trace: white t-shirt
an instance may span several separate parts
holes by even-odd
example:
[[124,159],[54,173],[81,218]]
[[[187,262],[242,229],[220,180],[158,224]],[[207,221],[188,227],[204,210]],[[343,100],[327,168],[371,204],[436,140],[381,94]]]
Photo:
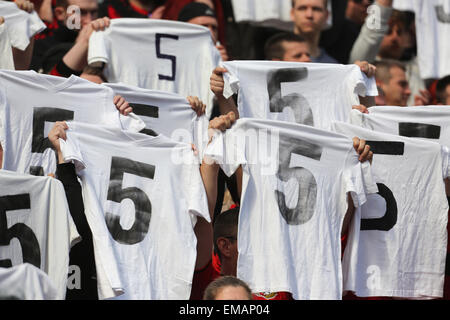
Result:
[[31,300],[57,300],[57,292],[55,287],[46,273],[37,268],[33,265],[28,263],[22,263],[24,264],[17,265],[10,268],[0,268],[0,300],[8,299]]
[[425,106],[403,107],[378,106],[369,108],[369,114],[365,114],[354,110],[351,113],[351,123],[368,129],[408,137],[425,139],[435,141],[450,148],[450,106]]
[[216,160],[227,175],[231,175],[241,164],[243,168],[243,181],[238,232],[238,255],[237,276],[248,283],[253,292],[291,292],[294,298],[304,300],[327,299],[340,300],[342,296],[341,246],[340,235],[344,217],[347,209],[347,193],[351,192],[356,208],[365,203],[367,194],[379,191],[372,179],[369,163],[360,163],[351,139],[341,135],[307,126],[284,122],[241,118],[227,132],[216,134],[204,154]]
[[286,121],[313,126],[327,130],[331,128],[332,121],[348,121],[352,106],[359,104],[359,96],[373,96],[378,94],[374,78],[368,79],[357,65],[324,64],[264,61],[233,61],[222,63],[229,72],[224,74],[225,85],[224,96],[229,97],[234,93],[238,93],[238,107],[241,118],[247,117],[254,118]]
[[125,98],[133,108],[133,112],[141,118],[145,122],[146,126],[141,132],[152,136],[162,134],[176,141],[195,144],[199,150],[203,150],[203,146],[208,142],[208,120],[204,115],[200,117],[194,112],[186,98],[174,93],[140,88],[135,86],[128,85],[120,83],[103,83],[112,89],[115,93]]
[[207,106],[207,115],[209,119],[212,108],[213,94],[209,86],[209,80],[212,72],[222,59],[212,40],[210,31],[206,27],[182,22],[150,19],[128,18],[111,19],[111,26],[104,31],[94,32],[91,36],[89,42],[88,63],[103,61],[106,65],[104,73],[109,82],[121,82],[143,88],[153,89],[177,93],[183,96],[198,96]]
[[448,58],[450,55],[450,45],[448,40],[448,36],[450,32],[450,0],[394,0],[393,4],[393,8],[398,10],[411,11],[415,13],[415,21],[417,37],[418,56],[419,62],[420,72],[423,79],[437,78],[441,78],[450,74],[450,62]]
[[20,9],[18,7],[14,2],[4,1],[0,1],[0,16],[4,17],[7,31],[10,41],[10,45],[21,50],[25,50],[29,43],[31,37],[45,29],[45,25],[34,10],[30,13]]
[[12,52],[11,42],[10,41],[5,24],[4,23],[0,25],[0,69],[14,70],[15,69],[13,57]]
[[193,230],[197,215],[209,220],[206,195],[200,173],[198,161],[194,156],[190,144],[181,144],[161,135],[154,137],[108,127],[69,122],[66,142],[60,139],[65,160],[74,160],[78,173],[81,178],[86,217],[93,233],[94,247],[100,298],[107,298],[124,293],[123,299],[189,299],[196,258],[196,237]]
[[448,148],[434,142],[408,138],[369,130],[346,123],[335,123],[335,131],[351,137],[357,136],[366,140],[374,154],[372,165],[372,171],[380,193],[369,197],[367,202],[361,208],[361,220],[356,218],[353,237],[358,238],[359,233],[359,241],[354,240],[346,248],[343,261],[344,279],[344,290],[354,291],[359,297],[382,296],[409,298],[437,298],[443,296],[443,291],[447,245],[447,234],[448,206],[443,179],[449,175],[450,156]]
[[80,238],[70,214],[64,189],[60,181],[49,177],[37,177],[26,174],[25,175],[5,170],[0,170],[0,219],[1,223],[0,238],[0,267],[9,267],[25,263],[29,263],[42,270],[48,275],[57,290],[57,299],[65,299],[67,279],[69,268],[69,250]]
[[45,175],[56,172],[56,155],[47,136],[55,121],[74,120],[91,123],[110,124],[120,128],[124,127],[138,132],[144,127],[144,123],[135,115],[127,117],[120,115],[113,102],[114,94],[111,89],[91,82],[73,75],[68,78],[39,74],[33,71],[0,71],[0,141],[4,150],[3,168],[12,171],[37,175]]

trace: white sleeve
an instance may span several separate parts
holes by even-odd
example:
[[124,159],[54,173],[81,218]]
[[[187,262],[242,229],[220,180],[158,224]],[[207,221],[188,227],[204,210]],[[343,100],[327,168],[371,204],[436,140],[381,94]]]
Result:
[[393,9],[399,10],[402,11],[413,11],[414,13],[414,2],[417,0],[394,0],[393,3]]
[[198,164],[192,164],[190,165],[186,165],[187,167],[185,171],[187,174],[185,178],[187,179],[184,184],[187,188],[187,192],[186,197],[188,205],[189,214],[192,216],[202,217],[209,222],[211,222],[208,205],[207,197],[202,178],[200,172],[200,168]]
[[100,62],[107,63],[109,62],[109,56],[108,52],[109,52],[107,44],[105,35],[105,31],[96,31],[91,34],[89,39],[88,56],[87,60],[89,64],[96,62]]
[[358,67],[352,70],[351,76],[352,80],[351,81],[355,94],[362,97],[371,96],[378,96],[378,90],[376,84],[375,77],[368,78]]
[[137,115],[135,113],[131,113],[126,116],[125,116],[121,114],[119,116],[122,128],[129,131],[135,132],[139,132],[144,129],[146,125],[144,121]]
[[66,122],[69,128],[66,132],[67,140],[59,139],[61,151],[65,162],[73,162],[77,173],[81,171],[87,167],[83,159],[78,139],[77,140],[76,135],[71,132],[76,125],[72,122]]
[[221,63],[221,67],[222,67],[228,70],[229,71],[223,74],[224,81],[224,85],[223,96],[227,99],[233,95],[234,94],[238,92],[240,84],[237,75],[237,67],[236,67],[230,63],[224,62],[226,63]]
[[212,160],[219,164],[222,169],[227,176],[231,176],[241,164],[245,164],[247,162],[245,158],[245,135],[239,136],[239,131],[235,131],[227,130],[225,133],[218,131],[214,135],[210,144],[206,148],[204,155],[205,161],[210,161]]
[[364,114],[358,110],[352,109],[350,113],[350,123],[357,126],[364,127]]
[[442,146],[441,150],[443,161],[443,179],[450,178],[450,150],[448,147],[444,146]]
[[358,159],[355,152],[355,156],[351,160],[352,163],[349,168],[344,174],[345,186],[345,193],[350,192],[354,203],[355,207],[359,207],[363,205],[367,200],[367,195],[379,192],[378,191],[378,188],[374,179],[372,175],[371,166],[368,161],[361,163]]
[[12,50],[10,41],[5,24],[3,23],[0,27],[0,69],[13,70],[15,69],[14,64],[12,53]]
[[35,11],[28,13],[24,11],[17,8],[18,11],[5,19],[5,23],[7,28],[9,38],[12,46],[21,50],[25,50],[30,42],[30,38],[47,28],[41,20]]

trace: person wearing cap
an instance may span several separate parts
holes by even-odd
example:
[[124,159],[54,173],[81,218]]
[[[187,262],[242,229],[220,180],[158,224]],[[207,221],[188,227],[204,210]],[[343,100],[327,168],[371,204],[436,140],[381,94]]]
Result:
[[218,42],[218,22],[214,10],[209,6],[202,2],[191,2],[182,8],[180,12],[178,17],[178,21],[201,25],[208,28],[211,31],[212,39],[216,45],[216,47],[219,51],[223,61],[228,61],[229,58],[226,49],[223,45]]

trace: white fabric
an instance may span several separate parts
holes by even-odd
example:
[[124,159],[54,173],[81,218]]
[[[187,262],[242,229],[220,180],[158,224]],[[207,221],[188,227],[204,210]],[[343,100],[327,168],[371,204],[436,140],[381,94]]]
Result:
[[238,93],[238,107],[241,119],[245,117],[286,121],[315,126],[319,128],[329,130],[333,121],[348,121],[352,106],[360,104],[358,96],[374,96],[378,94],[374,78],[368,79],[356,65],[325,64],[264,61],[232,61],[223,63],[228,72],[224,74],[225,85],[224,96],[229,97],[233,93]]
[[34,265],[28,263],[25,263],[9,268],[0,268],[0,300],[6,299],[33,300],[57,300],[57,293],[55,288],[47,274],[34,266]]
[[356,136],[365,140],[371,146],[374,153],[372,168],[380,193],[369,197],[367,202],[361,207],[361,220],[357,222],[355,230],[359,235],[359,241],[352,240],[346,248],[343,261],[344,281],[344,290],[354,291],[359,297],[382,296],[408,298],[438,298],[443,296],[447,239],[448,204],[445,194],[445,185],[443,179],[443,173],[448,167],[448,149],[444,151],[439,143],[409,138],[369,130],[346,123],[334,123],[336,132],[352,137]]
[[5,23],[8,35],[12,46],[24,51],[30,42],[30,38],[42,31],[46,28],[45,24],[41,20],[34,9],[31,14],[18,8],[18,7],[14,2],[4,1],[0,1],[0,16],[5,17]]
[[0,27],[0,69],[14,70],[15,69],[13,57],[12,52],[12,48],[11,44],[6,28],[5,24],[1,24]]
[[181,94],[183,96],[198,96],[207,106],[207,115],[209,119],[212,107],[213,94],[209,87],[209,80],[212,72],[222,59],[212,40],[210,31],[206,27],[182,22],[151,19],[127,18],[111,19],[111,26],[104,31],[94,32],[91,36],[89,42],[88,63],[103,61],[106,65],[104,73],[109,82],[121,82],[144,88],[160,90]]
[[121,299],[189,299],[196,258],[196,238],[193,230],[197,215],[209,220],[208,206],[197,160],[194,156],[190,144],[180,144],[161,135],[154,137],[108,127],[69,122],[67,141],[61,140],[63,154],[66,161],[74,159],[78,173],[81,178],[86,217],[92,230],[100,298],[110,298],[125,292]]
[[450,0],[394,0],[393,5],[394,9],[401,10],[411,11],[415,13],[415,21],[417,37],[418,56],[419,62],[420,72],[423,79],[441,78],[450,74],[450,62],[448,58],[450,55],[450,45],[448,40],[448,36],[450,32]]
[[209,122],[205,115],[198,117],[196,113],[192,110],[191,106],[186,98],[177,94],[154,90],[146,89],[120,83],[103,83],[112,89],[115,93],[125,98],[133,108],[133,112],[136,114],[145,122],[146,126],[142,133],[145,133],[154,136],[158,134],[162,134],[176,141],[195,144],[199,150],[203,150],[203,146],[207,143],[208,137],[207,131]]
[[405,107],[383,106],[369,107],[369,114],[362,113],[352,109],[351,116],[351,123],[369,129],[392,134],[435,141],[450,148],[450,106],[423,106]]
[[69,254],[70,248],[81,239],[70,214],[63,186],[59,180],[48,177],[36,177],[29,175],[24,175],[0,169],[0,210],[1,220],[6,219],[6,229],[0,230],[7,244],[0,246],[0,260],[7,261],[13,266],[27,262],[33,264],[47,274],[57,290],[57,299],[65,299],[69,264]]
[[32,173],[36,175],[45,175],[56,172],[56,157],[47,136],[54,122],[73,119],[90,123],[110,124],[120,128],[125,127],[134,131],[140,131],[145,125],[137,116],[133,115],[127,117],[120,115],[113,103],[114,94],[112,89],[91,82],[73,75],[67,78],[39,74],[33,71],[0,71],[0,141],[4,150],[3,168],[22,173]]
[[243,181],[238,232],[238,255],[237,276],[248,283],[253,292],[291,292],[294,298],[303,300],[328,299],[338,300],[342,299],[341,247],[340,234],[347,207],[347,192],[351,194],[356,207],[361,206],[366,200],[367,195],[379,191],[372,179],[369,163],[359,163],[351,138],[307,126],[284,122],[253,119],[239,119],[232,128],[215,136],[205,152],[205,156],[215,158],[227,175],[231,175],[241,164],[243,169]]

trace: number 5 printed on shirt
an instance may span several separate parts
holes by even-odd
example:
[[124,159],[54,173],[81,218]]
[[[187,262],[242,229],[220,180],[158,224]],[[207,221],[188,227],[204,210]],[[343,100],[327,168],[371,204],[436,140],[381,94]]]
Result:
[[124,230],[120,223],[120,216],[107,212],[105,215],[106,223],[111,236],[118,242],[122,244],[132,245],[140,242],[144,239],[148,232],[149,228],[152,210],[152,206],[150,200],[145,192],[136,187],[123,188],[124,173],[130,174],[144,178],[153,179],[155,172],[155,166],[119,157],[112,157],[110,175],[110,180],[107,197],[107,200],[115,202],[120,204],[125,199],[130,199],[134,203],[135,215],[134,223],[130,229]]
[[[40,268],[41,262],[40,245],[32,229],[22,223],[16,223],[8,228],[7,217],[7,211],[13,212],[17,210],[31,210],[30,198],[30,194],[18,194],[16,195],[9,195],[0,197],[0,246],[8,246],[13,238],[17,238],[19,240],[22,251],[23,263],[28,263],[32,264],[38,268]],[[12,263],[10,259],[3,260],[0,260],[0,267],[12,267]]]
[[[43,154],[48,148],[52,148],[51,143],[48,138],[44,138],[45,134],[45,122],[54,122],[59,121],[74,120],[74,112],[69,110],[57,108],[45,107],[41,108],[34,108],[33,113],[33,125],[32,148],[31,153],[38,153]],[[44,176],[44,171],[41,166],[30,166],[30,174],[38,176]]]
[[282,83],[297,82],[307,79],[308,75],[308,69],[303,67],[301,68],[286,68],[270,71],[267,76],[267,86],[270,104],[270,113],[281,113],[285,108],[290,107],[294,113],[296,123],[305,125],[314,126],[313,114],[308,102],[305,97],[298,93],[293,93],[283,96],[281,86]]
[[275,192],[280,212],[285,221],[290,225],[297,225],[306,223],[311,219],[315,211],[317,195],[317,182],[311,171],[302,167],[290,167],[292,153],[303,156],[313,160],[320,161],[322,154],[322,147],[318,145],[297,139],[292,138],[290,139],[280,139],[279,154],[279,168],[276,177],[282,181],[279,189],[283,190],[286,183],[293,179],[298,186],[297,201],[295,207],[289,208],[287,204],[286,193],[275,189]]
[[[377,183],[378,188],[379,190],[378,195],[384,199],[386,203],[386,210],[383,216],[379,218],[365,219],[361,219],[361,230],[368,230],[389,231],[396,225],[398,213],[397,201],[392,191],[385,185],[381,183]],[[370,141],[366,141],[374,155],[379,154],[385,155],[400,156],[404,155],[404,142]]]
[[155,36],[156,56],[160,59],[166,59],[171,61],[171,68],[172,72],[170,76],[158,74],[159,80],[162,80],[175,81],[176,75],[176,56],[161,53],[161,40],[162,38],[166,38],[176,40],[180,39],[178,38],[180,37],[176,35],[166,34],[157,33]]

